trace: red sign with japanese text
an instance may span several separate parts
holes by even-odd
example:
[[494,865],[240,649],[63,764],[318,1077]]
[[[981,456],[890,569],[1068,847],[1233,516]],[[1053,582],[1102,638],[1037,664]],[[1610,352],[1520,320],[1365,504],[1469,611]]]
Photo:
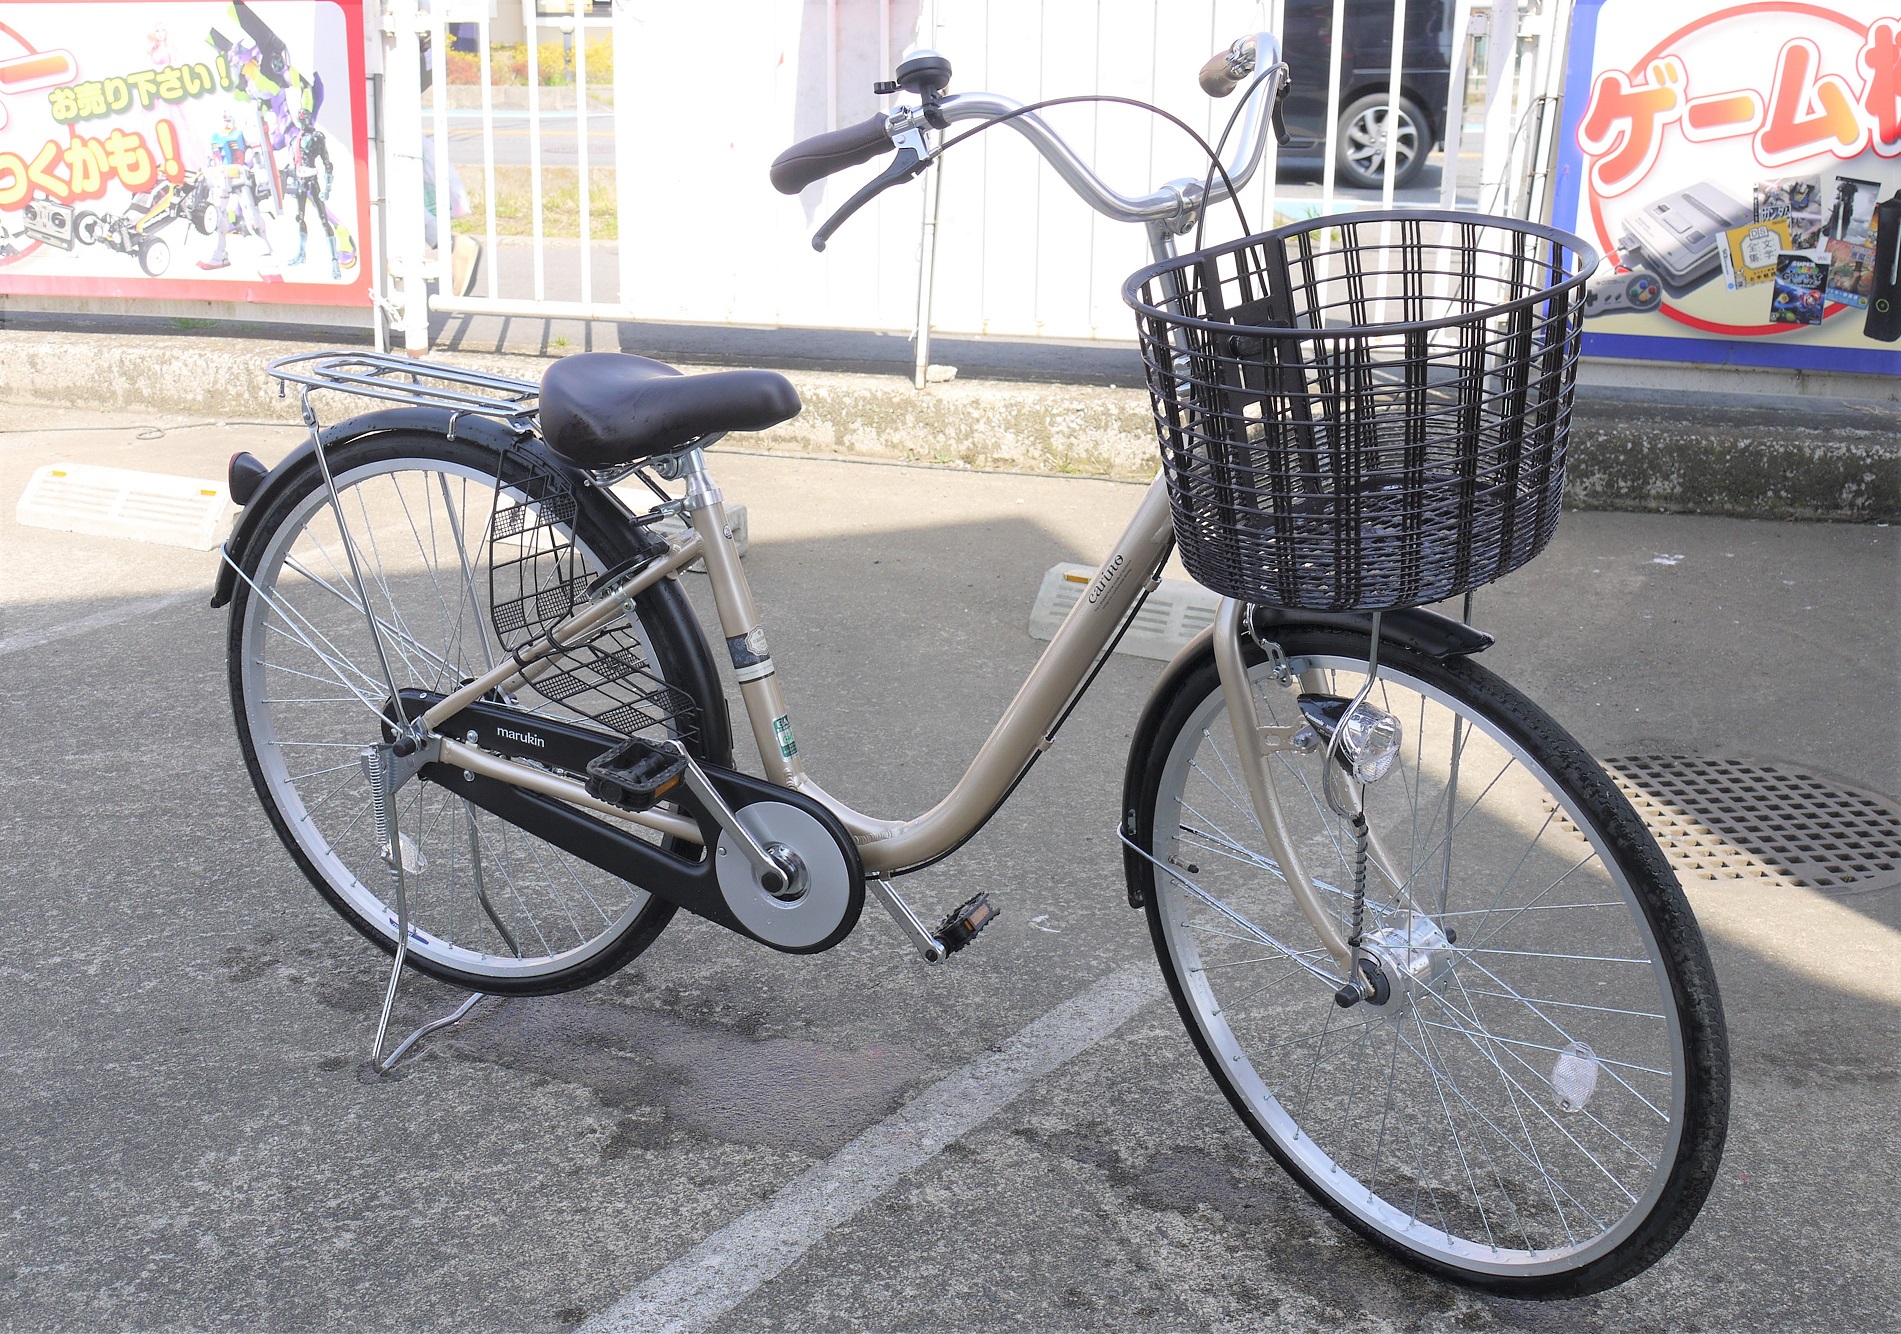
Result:
[[234,3],[128,0],[30,2],[0,5],[0,293],[360,305],[368,302],[368,265],[361,251],[368,231],[367,156],[362,0],[238,0]]
[[1752,3],[1659,5],[1631,0],[1583,0],[1575,13],[1554,223],[1577,231],[1605,251],[1607,259],[1587,288],[1587,354],[1889,373],[1901,370],[1901,344],[1893,340],[1901,294],[1895,237],[1881,238],[1883,220],[1901,217],[1901,0],[1756,0]]

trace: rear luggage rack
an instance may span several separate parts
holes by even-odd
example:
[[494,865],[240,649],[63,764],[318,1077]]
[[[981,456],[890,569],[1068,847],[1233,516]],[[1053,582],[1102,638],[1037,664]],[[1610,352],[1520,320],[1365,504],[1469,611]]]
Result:
[[267,364],[267,373],[280,382],[280,398],[291,384],[302,386],[305,405],[312,390],[329,390],[406,405],[445,408],[455,415],[472,414],[499,418],[520,429],[530,426],[539,410],[539,383],[458,366],[384,353],[305,352],[279,358]]

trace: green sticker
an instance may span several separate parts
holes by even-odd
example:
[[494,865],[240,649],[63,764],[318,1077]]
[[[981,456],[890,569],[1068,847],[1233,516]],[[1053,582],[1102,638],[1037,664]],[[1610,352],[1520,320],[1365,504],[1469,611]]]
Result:
[[773,721],[773,727],[782,757],[789,759],[797,755],[797,747],[788,715],[781,715]]

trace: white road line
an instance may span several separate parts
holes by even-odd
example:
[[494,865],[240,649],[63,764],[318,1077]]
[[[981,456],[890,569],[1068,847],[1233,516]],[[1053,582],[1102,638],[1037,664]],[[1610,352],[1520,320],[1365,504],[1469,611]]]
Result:
[[1115,1032],[1162,991],[1155,965],[1142,963],[1108,975],[1022,1029],[1003,1044],[931,1086],[902,1109],[865,1132],[775,1194],[767,1203],[720,1229],[582,1327],[582,1334],[685,1334],[704,1329],[802,1257],[814,1245],[959,1138],[978,1128],[1047,1074]]
[[79,635],[134,619],[149,616],[194,595],[193,591],[180,591],[156,597],[117,605],[72,621],[22,632],[0,639],[0,656],[33,649],[59,640]]

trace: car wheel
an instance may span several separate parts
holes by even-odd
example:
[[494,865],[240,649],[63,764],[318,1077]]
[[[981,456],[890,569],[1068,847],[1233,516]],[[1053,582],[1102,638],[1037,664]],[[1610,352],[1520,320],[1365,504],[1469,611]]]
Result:
[[[1362,96],[1348,105],[1340,114],[1334,149],[1339,180],[1353,188],[1381,189],[1385,168],[1387,123],[1391,107],[1385,92]],[[1406,188],[1422,172],[1430,146],[1430,120],[1414,100],[1401,96],[1398,106],[1395,188]]]

